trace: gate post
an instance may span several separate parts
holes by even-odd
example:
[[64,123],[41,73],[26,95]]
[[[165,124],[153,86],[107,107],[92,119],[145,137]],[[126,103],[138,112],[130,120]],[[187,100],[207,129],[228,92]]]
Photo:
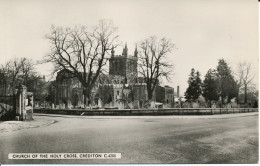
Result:
[[26,94],[27,96],[28,104],[25,109],[26,114],[25,115],[25,119],[23,120],[33,120],[33,93],[31,92],[27,92]]
[[18,88],[17,98],[15,98],[19,101],[17,102],[18,104],[18,108],[16,114],[17,112],[17,116],[19,116],[19,120],[24,120],[24,116],[26,113],[25,106],[26,94],[27,90],[26,86],[22,85],[21,84]]

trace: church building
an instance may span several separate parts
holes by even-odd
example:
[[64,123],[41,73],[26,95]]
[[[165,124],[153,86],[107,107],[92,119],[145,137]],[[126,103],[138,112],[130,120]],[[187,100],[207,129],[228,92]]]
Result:
[[[115,55],[114,49],[111,50],[111,57],[109,60],[109,74],[107,75],[100,73],[99,79],[96,83],[96,86],[93,88],[91,96],[92,96],[92,101],[91,105],[94,105],[102,108],[107,107],[118,107],[118,105],[124,103],[131,104],[135,103],[138,107],[142,107],[144,103],[148,98],[147,94],[146,85],[143,78],[138,77],[137,63],[138,59],[138,55],[137,48],[135,48],[134,55],[128,55],[128,49],[126,44],[123,50],[122,55]],[[64,105],[61,107],[69,108],[69,107],[73,108],[84,107],[84,101],[83,88],[79,80],[75,77],[71,77],[70,74],[63,70],[57,73],[56,82],[56,105]],[[123,107],[128,108],[128,106],[126,105]]]

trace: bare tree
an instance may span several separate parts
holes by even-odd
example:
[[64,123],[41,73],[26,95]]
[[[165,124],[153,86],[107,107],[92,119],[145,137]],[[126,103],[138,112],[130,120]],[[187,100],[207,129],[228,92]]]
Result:
[[7,83],[6,88],[6,92],[4,93],[13,94],[15,93],[15,88],[17,85],[19,81],[18,78],[19,75],[21,75],[22,64],[23,64],[24,59],[16,59],[16,58],[9,61],[4,65],[2,65],[2,69],[6,75],[7,80],[6,81]]
[[151,100],[153,96],[153,93],[155,88],[159,82],[159,79],[163,77],[169,80],[169,77],[173,69],[173,66],[169,60],[168,54],[171,52],[174,45],[168,39],[164,38],[158,40],[155,36],[148,38],[141,42],[139,46],[140,50],[139,51],[139,68],[140,68],[139,72],[144,78],[145,81],[147,85],[148,99]]
[[100,73],[103,71],[108,59],[109,52],[108,51],[117,46],[117,41],[118,37],[117,32],[117,28],[113,25],[112,21],[105,20],[101,20],[97,26],[90,30],[87,27],[83,26],[72,28],[65,28],[52,26],[51,32],[47,37],[51,43],[51,53],[45,57],[45,62],[52,62],[55,66],[54,73],[63,70],[69,73],[73,76],[78,78],[78,79],[84,87],[85,103],[90,99],[91,95],[91,91],[95,84],[98,78]]
[[1,65],[0,70],[0,91],[1,95],[7,95],[7,91],[8,85],[7,87],[8,83],[8,76],[5,68],[4,65]]
[[238,68],[238,73],[237,73],[239,81],[238,81],[239,83],[238,84],[240,89],[244,89],[244,103],[247,103],[247,93],[249,89],[250,89],[253,84],[252,82],[255,76],[255,74],[252,70],[251,65],[250,63],[243,62],[245,63],[239,63]]
[[0,78],[4,79],[2,81],[3,87],[4,85],[4,93],[7,94],[14,94],[16,86],[20,83],[26,85],[28,82],[28,78],[32,75],[34,74],[34,65],[31,59],[23,58],[15,58],[2,65],[1,66],[1,70],[0,68],[3,77]]

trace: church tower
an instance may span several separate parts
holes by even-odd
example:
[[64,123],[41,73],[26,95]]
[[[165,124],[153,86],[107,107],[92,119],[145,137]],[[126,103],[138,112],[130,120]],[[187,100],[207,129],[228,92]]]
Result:
[[137,74],[137,55],[138,57],[137,47],[136,47],[134,52],[134,56],[128,55],[128,50],[127,45],[126,43],[123,49],[122,54],[123,55],[115,55],[115,52],[113,46],[111,52],[111,57],[109,60],[109,74],[112,75],[118,75],[123,76],[127,79],[125,80],[130,80],[129,77],[133,77],[132,76]]

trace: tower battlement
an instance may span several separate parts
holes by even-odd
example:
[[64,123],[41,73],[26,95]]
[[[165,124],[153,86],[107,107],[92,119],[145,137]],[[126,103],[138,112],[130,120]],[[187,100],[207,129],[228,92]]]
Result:
[[115,52],[113,46],[111,52],[111,57],[109,60],[109,74],[112,75],[120,75],[125,77],[126,78],[131,74],[136,74],[137,72],[137,62],[138,60],[137,53],[138,55],[137,48],[135,48],[134,55],[135,56],[128,55],[128,51],[127,44],[126,44],[122,52],[122,55],[115,55]]
[[110,58],[111,59],[124,58],[135,60],[139,59],[138,58],[134,56],[130,55],[129,55],[126,57],[122,55],[115,55]]

